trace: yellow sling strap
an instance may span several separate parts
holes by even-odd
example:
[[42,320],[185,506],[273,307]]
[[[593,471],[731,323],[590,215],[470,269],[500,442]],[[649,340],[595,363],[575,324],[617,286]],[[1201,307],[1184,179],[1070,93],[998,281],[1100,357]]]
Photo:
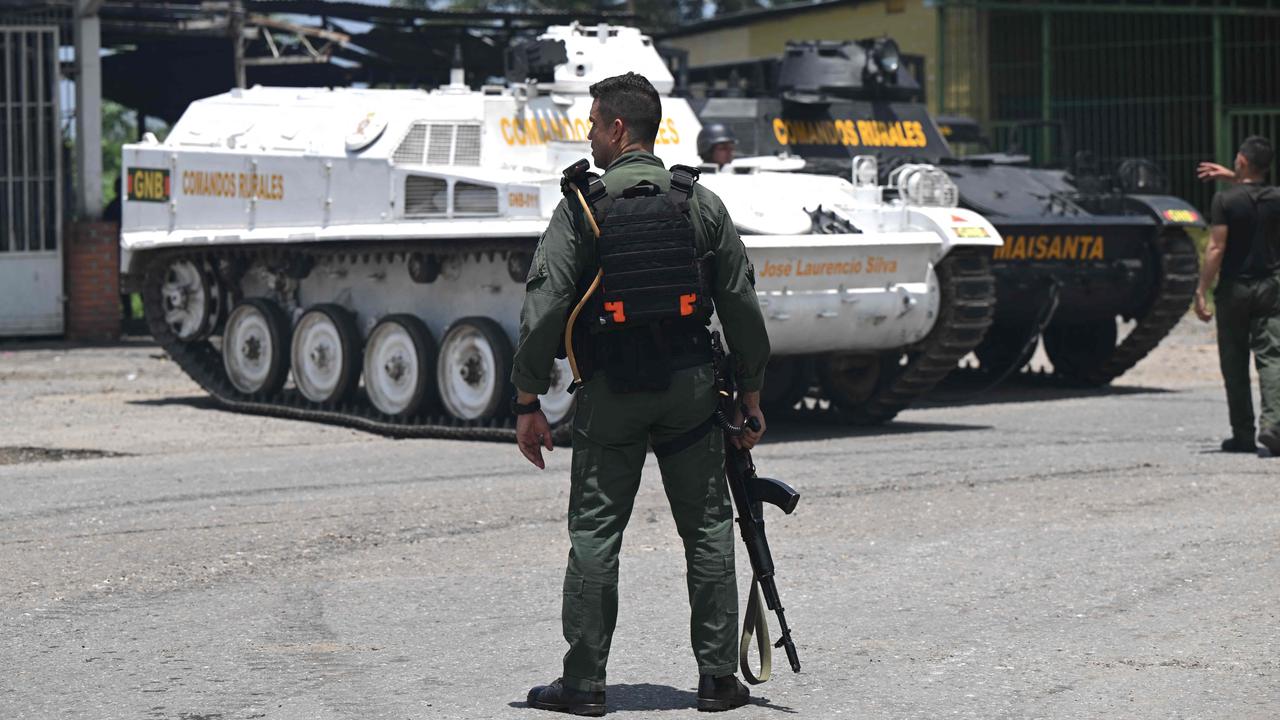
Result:
[[[602,280],[604,268],[600,268],[584,295],[572,311],[567,322],[564,341],[566,354],[573,377],[571,388],[576,388],[582,384],[581,376],[578,367],[572,340],[574,326],[578,316],[588,300],[598,288]],[[572,187],[581,204],[596,240],[600,237],[601,232],[588,203],[577,185],[573,183]]]
[[[740,668],[746,681],[751,685],[761,684],[771,677],[771,648],[767,618],[762,611],[763,604],[757,578],[753,575],[749,597],[743,621],[743,627],[740,645]],[[760,658],[760,671],[758,675],[752,672],[749,662],[748,653],[753,635],[753,631],[756,635],[757,647]]]

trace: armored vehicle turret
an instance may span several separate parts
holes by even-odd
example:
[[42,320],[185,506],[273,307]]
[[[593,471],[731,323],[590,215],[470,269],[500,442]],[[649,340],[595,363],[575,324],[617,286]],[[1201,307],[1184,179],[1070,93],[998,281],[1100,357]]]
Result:
[[[685,100],[670,95],[673,80],[648,37],[629,27],[571,25],[551,28],[536,41],[512,49],[508,82],[473,90],[460,80],[435,90],[250,88],[194,102],[162,144],[151,139],[124,147],[122,269],[127,283],[141,290],[151,331],[173,359],[221,403],[233,409],[340,423],[400,436],[511,438],[509,373],[527,274],[535,246],[560,198],[561,170],[588,155],[589,85],[630,69],[646,75],[664,97],[656,153],[667,163],[699,164],[694,145],[701,125]],[[748,247],[775,355],[765,389],[773,404],[794,404],[820,381],[834,408],[859,421],[885,421],[944,375],[983,337],[995,295],[986,260],[996,243],[994,228],[977,213],[953,208],[954,185],[923,165],[895,176],[902,189],[881,188],[873,159],[857,180],[772,171],[776,159],[744,159],[699,180],[723,198]],[[567,368],[562,364],[542,406],[562,434],[573,411]]]
[[[973,125],[959,120],[939,126],[919,99],[921,89],[890,38],[846,42],[791,42],[777,65],[775,86],[751,90],[749,98],[709,98],[695,102],[703,122],[727,122],[737,135],[740,152],[795,155],[805,160],[805,171],[849,177],[858,156],[875,155],[884,178],[903,164],[926,162],[940,167],[957,187],[961,206],[980,213],[994,223],[1003,241],[991,254],[998,299],[994,322],[976,353],[983,368],[999,372],[1029,361],[1038,335],[1057,375],[1074,383],[1105,384],[1122,374],[1152,350],[1184,313],[1193,294],[1197,271],[1197,252],[1186,230],[1206,225],[1194,207],[1167,193],[1162,176],[1152,163],[1131,158],[1104,170],[1083,153],[1069,170],[1033,167],[1028,156],[995,152],[958,158],[944,137],[949,130],[958,138]],[[1133,323],[1126,336],[1119,338],[1117,317]]]

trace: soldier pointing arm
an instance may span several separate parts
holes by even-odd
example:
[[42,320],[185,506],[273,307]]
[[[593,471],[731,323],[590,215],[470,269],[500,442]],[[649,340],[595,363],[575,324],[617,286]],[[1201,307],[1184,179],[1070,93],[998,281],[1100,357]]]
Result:
[[[1200,163],[1197,175],[1203,180],[1225,180],[1235,184],[1213,196],[1211,211],[1211,232],[1195,300],[1195,313],[1206,323],[1215,315],[1208,307],[1207,296],[1216,279],[1215,299],[1220,363],[1225,384],[1232,435],[1221,443],[1224,452],[1257,452],[1259,443],[1267,454],[1280,455],[1280,190],[1263,182],[1275,155],[1270,141],[1257,136],[1244,139],[1235,158],[1234,171],[1213,163]],[[1262,408],[1256,427],[1251,394],[1249,364],[1251,352],[1256,358]]]

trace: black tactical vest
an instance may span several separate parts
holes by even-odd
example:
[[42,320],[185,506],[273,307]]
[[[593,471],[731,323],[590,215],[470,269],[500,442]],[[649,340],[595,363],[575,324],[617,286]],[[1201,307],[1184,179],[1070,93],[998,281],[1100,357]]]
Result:
[[590,268],[586,282],[593,278],[597,269],[603,269],[601,285],[589,300],[576,324],[590,335],[588,353],[594,356],[594,369],[604,371],[614,392],[654,391],[668,388],[671,371],[709,361],[710,347],[706,328],[713,311],[709,273],[712,255],[699,256],[689,200],[700,171],[686,166],[673,166],[669,191],[664,192],[654,183],[642,182],[623,191],[619,197],[610,197],[599,177],[583,177],[584,194],[601,233],[595,244],[599,268]]

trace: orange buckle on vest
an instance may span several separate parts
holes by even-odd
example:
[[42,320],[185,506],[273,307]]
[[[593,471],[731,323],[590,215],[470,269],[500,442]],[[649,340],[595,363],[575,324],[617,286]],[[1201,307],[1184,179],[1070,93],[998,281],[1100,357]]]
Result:
[[680,297],[680,315],[683,317],[692,315],[695,310],[694,306],[697,301],[697,293],[692,294],[685,294]]
[[624,305],[622,301],[613,301],[609,302],[605,302],[603,307],[608,312],[612,313],[614,323],[626,323],[626,318],[624,310]]

